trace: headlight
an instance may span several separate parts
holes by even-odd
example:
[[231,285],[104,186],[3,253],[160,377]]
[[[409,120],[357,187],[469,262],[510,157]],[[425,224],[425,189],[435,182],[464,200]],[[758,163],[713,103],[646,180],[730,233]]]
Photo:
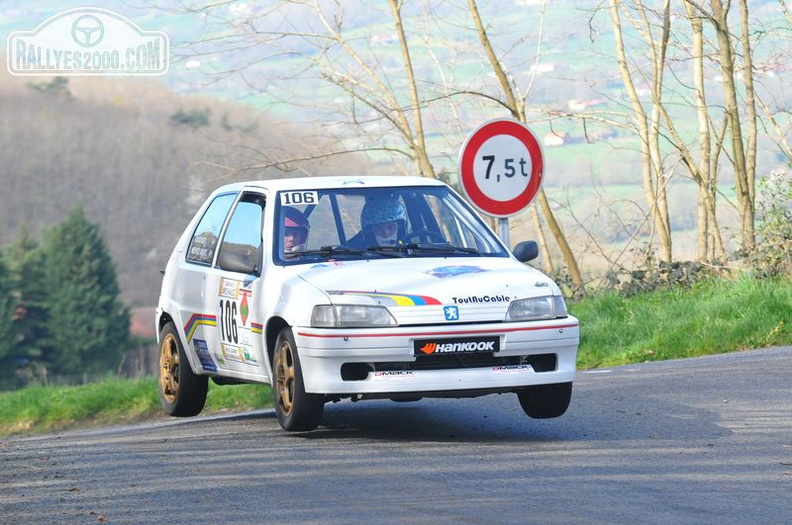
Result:
[[538,320],[559,318],[568,316],[564,300],[562,296],[546,296],[542,297],[530,298],[512,301],[506,316],[506,321]]
[[396,321],[387,309],[381,306],[359,305],[316,305],[312,311],[311,326],[319,328],[356,327],[368,327],[396,325]]

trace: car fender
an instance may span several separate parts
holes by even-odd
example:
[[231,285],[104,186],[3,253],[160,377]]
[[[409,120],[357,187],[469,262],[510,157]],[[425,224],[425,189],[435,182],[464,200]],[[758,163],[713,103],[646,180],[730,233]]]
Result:
[[160,333],[164,325],[163,318],[167,318],[171,320],[175,326],[177,334],[184,349],[190,366],[194,374],[199,375],[205,375],[206,372],[201,365],[200,361],[187,343],[186,336],[184,329],[185,323],[182,318],[176,305],[173,301],[161,299],[155,313],[155,324],[157,344],[161,344]]
[[298,275],[292,275],[284,280],[281,286],[281,292],[272,308],[268,309],[272,314],[267,317],[278,317],[284,320],[290,327],[301,326],[310,326],[313,307],[319,304],[331,304],[328,295],[312,284],[306,281]]

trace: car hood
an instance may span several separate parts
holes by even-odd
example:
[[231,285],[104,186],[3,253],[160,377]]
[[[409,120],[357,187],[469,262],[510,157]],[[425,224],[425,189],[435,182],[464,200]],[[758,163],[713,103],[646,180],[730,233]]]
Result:
[[474,322],[503,319],[511,301],[524,298],[560,294],[557,285],[541,272],[510,258],[421,259],[397,259],[342,262],[334,262],[315,265],[301,274],[301,278],[327,294],[329,301],[336,304],[374,304],[387,306],[400,324],[418,324],[449,321]]

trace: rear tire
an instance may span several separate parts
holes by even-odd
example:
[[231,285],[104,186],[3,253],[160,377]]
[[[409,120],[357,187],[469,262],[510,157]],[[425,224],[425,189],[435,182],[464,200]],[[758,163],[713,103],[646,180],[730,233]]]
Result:
[[204,407],[208,389],[208,376],[199,376],[193,373],[183,347],[178,333],[173,323],[169,322],[160,331],[159,357],[159,394],[162,406],[165,412],[171,416],[182,417],[194,416],[200,413]]
[[273,373],[275,380],[273,391],[275,411],[279,422],[283,429],[289,431],[307,431],[314,430],[318,425],[322,417],[325,403],[325,396],[316,394],[309,394],[305,391],[302,371],[295,341],[291,329],[285,327],[279,334],[276,342],[273,359]]
[[559,417],[565,413],[569,405],[571,399],[572,383],[564,383],[545,385],[539,385],[527,387],[517,392],[520,404],[525,413],[532,418],[541,419]]

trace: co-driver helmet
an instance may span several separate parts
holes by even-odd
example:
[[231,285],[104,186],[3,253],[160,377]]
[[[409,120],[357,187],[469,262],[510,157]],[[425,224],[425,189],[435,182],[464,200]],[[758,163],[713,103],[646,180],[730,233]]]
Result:
[[284,207],[284,235],[293,235],[295,245],[301,245],[305,243],[307,239],[310,227],[309,221],[300,211],[295,208],[287,206],[288,207]]

